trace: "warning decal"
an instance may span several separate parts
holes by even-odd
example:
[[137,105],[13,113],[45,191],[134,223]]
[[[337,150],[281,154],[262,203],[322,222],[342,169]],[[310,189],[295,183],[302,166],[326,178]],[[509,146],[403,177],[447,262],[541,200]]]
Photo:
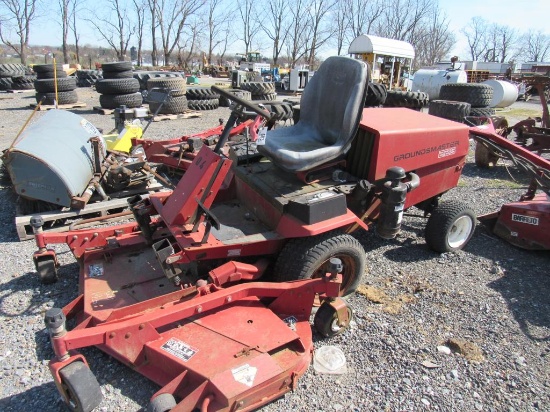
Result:
[[258,369],[247,364],[245,364],[237,368],[231,370],[232,373],[235,380],[236,381],[245,385],[249,387],[253,387],[254,380]]
[[161,349],[186,362],[194,356],[198,351],[198,349],[196,349],[179,340],[174,338],[171,338],[161,346]]

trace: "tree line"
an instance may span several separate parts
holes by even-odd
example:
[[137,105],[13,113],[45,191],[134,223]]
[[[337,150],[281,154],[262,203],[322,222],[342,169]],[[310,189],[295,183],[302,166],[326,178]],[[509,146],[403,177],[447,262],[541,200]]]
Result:
[[254,0],[240,0],[236,3],[229,0],[63,0],[47,4],[39,0],[0,0],[0,40],[20,56],[22,64],[26,64],[30,41],[30,28],[40,19],[46,18],[57,23],[62,38],[61,47],[64,62],[68,64],[71,60],[70,50],[74,50],[75,60],[80,63],[83,27],[87,26],[112,49],[118,60],[128,59],[128,47],[136,46],[138,64],[144,60],[144,54],[148,53],[154,66],[161,64],[188,67],[191,60],[203,54],[208,64],[221,63],[234,44],[239,41],[243,44],[245,54],[253,50],[264,50],[275,66],[285,61],[293,67],[301,62],[315,67],[322,51],[335,50],[335,54],[346,55],[348,46],[355,37],[365,33],[409,42],[415,47],[416,55],[414,63],[416,67],[430,65],[447,57],[460,35],[465,36],[468,44],[467,57],[473,60],[506,62],[517,60],[541,61],[548,57],[550,36],[542,32],[529,31],[525,33],[476,17],[458,33],[451,32],[449,17],[441,10],[438,0],[274,0],[265,3]]

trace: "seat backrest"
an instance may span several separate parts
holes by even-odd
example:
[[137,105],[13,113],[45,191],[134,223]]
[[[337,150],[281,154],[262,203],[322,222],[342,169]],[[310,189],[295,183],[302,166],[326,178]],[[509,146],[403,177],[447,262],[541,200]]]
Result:
[[337,144],[349,147],[359,124],[366,94],[366,87],[368,79],[367,63],[346,57],[334,56],[325,60],[309,82],[303,93],[301,101],[300,122],[308,123],[318,131],[324,144],[329,145]]

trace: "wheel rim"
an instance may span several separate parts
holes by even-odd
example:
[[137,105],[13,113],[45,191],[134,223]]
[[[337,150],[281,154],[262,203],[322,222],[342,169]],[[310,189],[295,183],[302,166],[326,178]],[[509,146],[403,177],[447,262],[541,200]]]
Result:
[[352,256],[344,254],[336,254],[324,260],[317,270],[314,271],[312,278],[319,278],[325,275],[328,271],[328,264],[331,258],[336,258],[340,259],[343,265],[342,278],[342,283],[339,295],[343,296],[345,291],[351,286],[355,277],[355,273],[357,269],[355,260]]
[[467,216],[465,215],[458,218],[454,223],[450,229],[448,235],[448,243],[450,247],[454,249],[458,248],[464,244],[469,238],[473,225],[472,220]]

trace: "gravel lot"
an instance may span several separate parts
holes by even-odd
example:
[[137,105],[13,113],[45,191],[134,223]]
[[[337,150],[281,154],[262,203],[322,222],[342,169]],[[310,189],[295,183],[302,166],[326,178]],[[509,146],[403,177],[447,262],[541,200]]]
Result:
[[[427,249],[423,236],[423,218],[406,217],[402,233],[394,241],[383,241],[370,232],[357,234],[367,251],[368,267],[361,290],[349,299],[356,316],[351,329],[331,340],[315,335],[316,346],[338,345],[347,356],[347,373],[340,375],[320,375],[311,369],[300,381],[296,391],[264,407],[261,411],[398,411],[421,410],[448,411],[550,411],[550,253],[523,251],[493,237],[481,225],[463,252],[439,255]],[[33,242],[19,242],[14,227],[15,208],[12,195],[4,180],[0,189],[0,375],[0,411],[65,411],[46,364],[53,355],[43,324],[43,314],[49,307],[62,307],[77,296],[78,266],[66,248],[58,248],[58,256],[61,261],[60,282],[44,287],[35,275],[31,256],[35,248]],[[93,347],[82,351],[101,385],[104,397],[99,411],[141,411],[158,387]],[[473,150],[460,182],[446,197],[468,199],[478,214],[491,212],[522,194],[527,183],[513,167],[498,166],[491,170],[481,170],[472,164]],[[35,102],[32,93],[0,94],[0,149],[7,148],[30,114],[29,104]],[[229,118],[228,108],[203,113],[202,118],[153,123],[148,132],[149,137],[168,138],[217,126],[219,118]],[[77,89],[81,100],[87,103],[87,108],[73,110],[107,132],[114,127],[113,118],[93,113],[92,106],[98,105],[98,95],[89,89]],[[536,102],[514,104],[514,108],[541,110]],[[449,354],[439,347],[444,345],[453,349]]]

